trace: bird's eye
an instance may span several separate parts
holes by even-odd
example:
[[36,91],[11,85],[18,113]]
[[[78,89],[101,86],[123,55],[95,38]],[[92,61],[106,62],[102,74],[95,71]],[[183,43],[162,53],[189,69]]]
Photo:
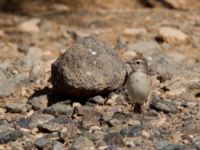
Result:
[[136,64],[140,64],[140,61],[137,61]]

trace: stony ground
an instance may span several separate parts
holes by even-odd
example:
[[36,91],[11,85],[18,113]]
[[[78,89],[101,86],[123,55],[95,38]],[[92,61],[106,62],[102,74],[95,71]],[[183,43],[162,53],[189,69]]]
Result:
[[[90,11],[82,10],[70,10],[67,5],[57,5],[42,12],[22,13],[0,12],[0,19],[0,128],[0,149],[13,150],[47,149],[60,150],[64,149],[87,150],[99,149],[100,150],[130,149],[141,150],[181,150],[185,149],[196,150],[200,150],[200,11],[192,9],[186,10],[181,10],[161,8],[153,8],[137,7],[140,9],[98,9]],[[56,95],[52,95],[50,78],[51,74],[51,65],[60,54],[64,52],[67,48],[71,47],[78,37],[82,37],[92,35],[97,36],[114,48],[121,59],[125,62],[135,57],[140,53],[147,59],[149,66],[153,84],[151,100],[149,109],[145,110],[144,114],[134,114],[131,105],[124,92],[114,91],[105,97],[98,95],[85,100],[77,98],[74,100]]]

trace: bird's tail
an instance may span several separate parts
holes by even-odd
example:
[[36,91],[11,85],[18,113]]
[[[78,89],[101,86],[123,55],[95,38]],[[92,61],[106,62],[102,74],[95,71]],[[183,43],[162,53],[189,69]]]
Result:
[[143,111],[143,109],[142,104],[135,103],[134,110],[135,113],[142,113]]

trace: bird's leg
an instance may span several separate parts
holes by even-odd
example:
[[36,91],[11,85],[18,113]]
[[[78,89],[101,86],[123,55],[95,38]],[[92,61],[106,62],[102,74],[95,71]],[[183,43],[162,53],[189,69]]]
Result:
[[143,112],[143,108],[142,104],[136,103],[135,102],[134,111],[136,113],[142,114],[141,113]]

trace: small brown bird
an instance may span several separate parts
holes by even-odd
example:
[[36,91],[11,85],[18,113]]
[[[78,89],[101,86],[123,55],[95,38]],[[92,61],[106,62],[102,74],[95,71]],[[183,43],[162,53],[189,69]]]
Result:
[[143,104],[147,101],[151,91],[151,80],[149,75],[148,74],[148,65],[145,59],[141,57],[140,58],[136,58],[130,62],[129,63],[132,69],[132,71],[129,76],[127,82],[127,88],[129,97],[133,99],[135,104],[134,108],[134,112],[138,113],[142,113],[143,111]]

